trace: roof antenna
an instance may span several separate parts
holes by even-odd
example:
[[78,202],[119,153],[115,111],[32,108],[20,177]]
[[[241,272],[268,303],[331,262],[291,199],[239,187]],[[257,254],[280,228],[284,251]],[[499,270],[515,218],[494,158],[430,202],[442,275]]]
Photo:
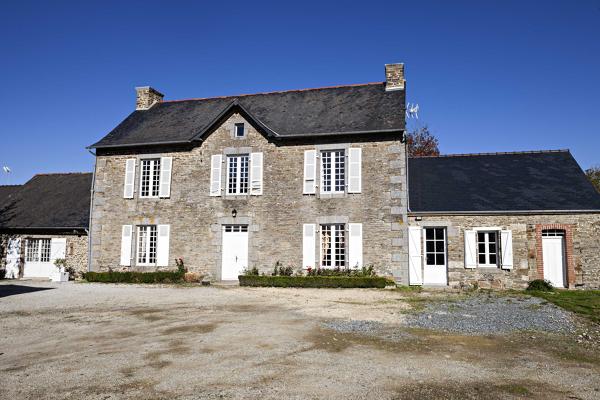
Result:
[[3,171],[7,174],[9,174],[11,171],[11,169],[7,166],[3,166]]
[[418,119],[419,105],[415,103],[411,104],[412,103],[408,103],[406,109],[406,118],[409,119],[411,118]]

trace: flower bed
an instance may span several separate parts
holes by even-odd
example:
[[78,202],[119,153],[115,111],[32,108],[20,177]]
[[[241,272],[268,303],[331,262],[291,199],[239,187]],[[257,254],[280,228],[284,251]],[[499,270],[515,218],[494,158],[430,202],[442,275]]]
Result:
[[276,276],[254,275],[241,275],[238,277],[240,286],[265,287],[292,287],[315,288],[383,288],[390,283],[387,278],[375,276]]
[[88,272],[84,274],[84,279],[90,282],[117,283],[169,283],[182,282],[184,277],[185,272],[181,271],[167,271],[145,272],[132,272],[134,271],[120,272],[111,271],[105,272]]

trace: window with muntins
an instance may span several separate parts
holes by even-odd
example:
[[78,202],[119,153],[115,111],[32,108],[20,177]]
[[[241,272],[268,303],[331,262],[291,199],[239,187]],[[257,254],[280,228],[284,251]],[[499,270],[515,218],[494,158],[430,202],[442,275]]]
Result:
[[249,182],[249,154],[243,155],[227,156],[227,194],[248,194]]
[[156,265],[157,243],[157,225],[146,225],[144,226],[138,226],[137,233],[137,265]]
[[26,255],[25,262],[50,262],[51,252],[51,239],[28,239],[26,243]]
[[426,265],[437,266],[441,266],[446,265],[445,238],[445,228],[425,228],[425,259]]
[[244,137],[245,135],[245,128],[244,123],[236,123],[234,126],[234,136],[239,138],[240,137]]
[[330,151],[321,151],[321,193],[344,193],[346,185],[345,168],[345,150],[334,150]]
[[142,159],[141,162],[140,194],[140,197],[159,197],[160,181],[160,159]]
[[478,261],[479,266],[490,267],[498,267],[498,247],[499,249],[498,241],[499,235],[497,231],[477,231],[477,239]]
[[331,224],[329,225],[321,225],[321,266],[325,268],[338,267],[342,268],[346,266],[345,224]]

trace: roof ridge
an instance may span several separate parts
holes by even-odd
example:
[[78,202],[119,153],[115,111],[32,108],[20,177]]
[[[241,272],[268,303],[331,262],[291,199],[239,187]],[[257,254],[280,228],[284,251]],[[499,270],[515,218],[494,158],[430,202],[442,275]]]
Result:
[[75,175],[79,174],[82,175],[88,174],[92,174],[92,172],[49,172],[47,173],[38,173],[34,174],[34,177],[37,176],[59,175]]
[[549,149],[547,150],[536,150],[522,151],[500,152],[491,152],[469,153],[443,154],[437,155],[416,156],[412,156],[408,158],[440,158],[463,157],[483,156],[496,155],[506,155],[529,154],[556,153],[560,153],[565,152],[569,153],[571,151],[568,149]]
[[161,103],[172,103],[190,101],[210,100],[215,99],[222,99],[242,97],[273,94],[284,93],[299,92],[341,88],[350,87],[365,86],[372,85],[383,84],[383,82],[369,82],[367,83],[353,84],[339,85],[327,86],[312,88],[294,89],[274,91],[251,93],[223,96],[219,96],[199,98],[178,99],[174,100],[166,100]]

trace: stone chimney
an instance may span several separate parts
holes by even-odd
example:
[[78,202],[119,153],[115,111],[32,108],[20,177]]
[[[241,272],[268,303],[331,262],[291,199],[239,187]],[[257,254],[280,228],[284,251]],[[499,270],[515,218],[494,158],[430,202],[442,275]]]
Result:
[[394,64],[385,64],[386,86],[385,90],[387,91],[405,89],[404,68],[404,63],[398,63]]
[[142,87],[136,87],[136,110],[146,110],[150,109],[153,105],[157,103],[162,102],[164,95],[151,87],[147,86]]

